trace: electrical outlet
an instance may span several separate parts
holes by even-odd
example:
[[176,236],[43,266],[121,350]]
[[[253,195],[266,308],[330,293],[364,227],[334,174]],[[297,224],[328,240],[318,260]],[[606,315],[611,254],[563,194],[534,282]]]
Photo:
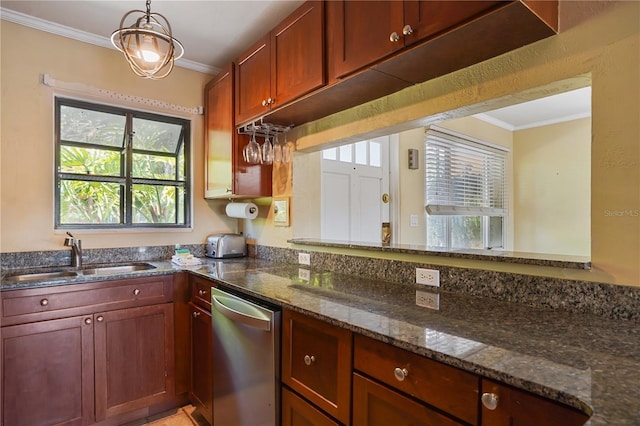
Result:
[[300,268],[298,270],[298,277],[302,280],[307,281],[311,280],[310,279],[311,272],[308,269]]
[[436,287],[440,287],[440,282],[439,271],[430,269],[420,268],[416,268],[416,284],[422,284]]
[[299,253],[299,255],[298,260],[299,264],[308,265],[310,265],[310,254],[308,253]]
[[416,290],[416,305],[436,310],[439,310],[439,293],[433,293],[424,291]]

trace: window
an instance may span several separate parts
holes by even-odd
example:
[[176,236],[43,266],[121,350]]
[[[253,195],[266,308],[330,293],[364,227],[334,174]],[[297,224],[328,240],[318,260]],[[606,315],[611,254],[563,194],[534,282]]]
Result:
[[427,217],[427,244],[428,248],[464,249],[503,248],[505,237],[504,218],[507,214],[506,167],[506,149],[469,138],[465,135],[432,126],[427,130],[425,146],[425,194]]
[[190,205],[189,158],[190,124],[188,120],[65,99],[56,98],[55,122],[56,132],[55,227],[64,229],[81,228],[185,227],[190,226]]

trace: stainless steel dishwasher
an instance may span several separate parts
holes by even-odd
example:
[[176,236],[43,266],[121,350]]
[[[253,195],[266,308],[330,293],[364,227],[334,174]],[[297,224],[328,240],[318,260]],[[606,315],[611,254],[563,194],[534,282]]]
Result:
[[218,288],[212,288],[213,356],[213,422],[215,426],[277,426],[280,420],[279,360],[281,309],[259,302],[252,301]]

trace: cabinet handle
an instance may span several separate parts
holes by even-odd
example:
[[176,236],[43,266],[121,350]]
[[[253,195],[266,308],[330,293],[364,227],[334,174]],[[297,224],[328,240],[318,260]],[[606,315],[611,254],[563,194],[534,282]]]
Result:
[[192,315],[193,315],[193,318],[198,318],[200,316],[200,312],[194,311]]
[[395,32],[392,32],[389,37],[389,40],[394,43],[399,41],[400,40],[400,36]]
[[40,301],[40,305],[43,306],[47,306],[49,303],[48,299],[45,298]]
[[89,325],[92,324],[92,320],[91,318],[87,318],[84,320],[85,324]]
[[275,98],[269,98],[268,101],[269,105],[275,104],[276,101]]
[[498,395],[494,393],[483,393],[481,397],[482,404],[488,409],[490,410],[494,410],[498,407],[499,399]]
[[263,100],[262,102],[262,106],[266,107],[268,104],[267,100]]
[[394,369],[394,377],[399,381],[404,381],[405,379],[409,374],[408,370],[404,368],[400,368],[398,367]]
[[97,317],[96,320],[96,321],[100,323],[104,321],[104,316],[101,315]]
[[315,356],[311,355],[312,356],[306,355],[304,357],[304,363],[308,366],[315,362]]
[[199,290],[198,292],[199,296],[204,296],[206,295],[206,291],[204,290]]
[[140,289],[137,289],[137,288],[133,290],[133,295],[138,296],[140,293]]
[[413,30],[411,26],[408,24],[403,27],[403,31],[402,31],[404,36],[407,36],[413,34]]

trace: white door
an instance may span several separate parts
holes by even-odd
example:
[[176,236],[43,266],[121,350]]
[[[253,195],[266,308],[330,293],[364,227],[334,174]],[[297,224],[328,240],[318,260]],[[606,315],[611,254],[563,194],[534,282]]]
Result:
[[359,242],[380,243],[382,222],[389,222],[389,203],[383,201],[383,194],[389,194],[389,136],[324,150],[322,162],[321,205],[322,210],[321,239]]

